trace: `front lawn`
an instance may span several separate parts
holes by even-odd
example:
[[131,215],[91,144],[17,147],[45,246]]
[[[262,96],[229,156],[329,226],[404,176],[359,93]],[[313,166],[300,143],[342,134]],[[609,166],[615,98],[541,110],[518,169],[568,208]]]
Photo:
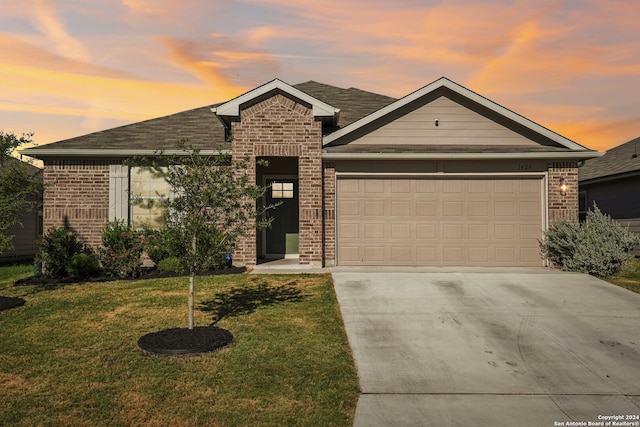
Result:
[[359,392],[357,376],[339,313],[330,275],[230,275],[198,278],[196,282],[196,326],[205,326],[220,318],[217,326],[230,330],[236,338],[231,346],[216,352],[193,357],[162,357],[148,355],[138,348],[137,341],[142,335],[164,329],[187,326],[187,278],[178,278],[67,285],[53,289],[11,285],[0,269],[0,296],[25,298],[26,305],[0,312],[0,425],[24,426],[39,425],[74,426],[119,425],[171,426],[324,425],[351,426]]
[[625,288],[640,294],[640,259],[635,259],[628,265],[624,267],[622,272],[617,276],[608,280],[609,282],[614,284]]

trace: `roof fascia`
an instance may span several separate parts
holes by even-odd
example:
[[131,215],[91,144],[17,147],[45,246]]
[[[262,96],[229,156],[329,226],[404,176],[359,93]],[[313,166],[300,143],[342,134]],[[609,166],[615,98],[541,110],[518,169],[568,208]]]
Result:
[[278,79],[275,79],[229,101],[211,109],[216,115],[221,116],[238,117],[240,114],[240,106],[254,99],[264,95],[274,90],[280,90],[291,96],[311,105],[314,117],[333,117],[335,122],[337,122],[337,118],[340,110],[313,97],[286,83]]
[[535,132],[571,150],[586,150],[584,147],[526,118],[468,89],[444,77],[442,77],[437,80],[381,109],[335,132],[328,135],[323,138],[323,145],[326,145],[389,114],[394,111],[407,105],[423,97],[440,88],[445,87],[462,96]]
[[[24,149],[19,152],[22,154],[30,157],[41,158],[59,157],[74,158],[115,158],[139,156],[174,155],[178,156],[183,155],[189,155],[191,151],[175,149],[165,150],[135,149],[124,150],[102,149],[57,149],[35,148]],[[200,150],[200,154],[205,155],[226,154],[230,154],[232,150]]]
[[322,157],[326,160],[498,160],[502,159],[506,160],[510,159],[565,160],[584,160],[602,156],[604,153],[592,151],[573,151],[569,152],[545,152],[523,153],[331,153],[323,152]]

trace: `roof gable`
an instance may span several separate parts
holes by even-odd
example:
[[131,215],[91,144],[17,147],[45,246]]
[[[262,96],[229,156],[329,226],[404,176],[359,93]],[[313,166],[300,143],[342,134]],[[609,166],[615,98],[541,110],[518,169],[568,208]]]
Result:
[[314,117],[324,118],[334,125],[337,123],[340,110],[278,79],[275,79],[269,82],[214,108],[212,110],[224,123],[228,124],[232,118],[240,116],[240,111],[244,106],[253,104],[268,97],[273,93],[280,93],[303,102],[311,107]]
[[325,137],[323,141],[323,146],[339,145],[351,142],[369,133],[374,129],[378,129],[444,95],[449,99],[468,107],[499,123],[514,128],[517,132],[530,138],[535,138],[543,145],[558,146],[570,150],[588,151],[586,148],[498,104],[446,78],[442,77],[422,88]]

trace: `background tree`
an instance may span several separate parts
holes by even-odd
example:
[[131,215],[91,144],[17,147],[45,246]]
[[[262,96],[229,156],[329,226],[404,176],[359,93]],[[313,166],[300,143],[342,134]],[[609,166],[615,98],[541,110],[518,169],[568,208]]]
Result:
[[31,142],[32,134],[24,134],[19,137],[12,133],[5,133],[0,130],[0,252],[4,252],[13,248],[11,241],[13,236],[7,234],[11,227],[20,223],[20,216],[35,208],[38,196],[42,193],[43,187],[42,183],[38,176],[41,172],[35,171],[26,164],[15,158],[10,154],[23,145]]
[[266,188],[257,185],[247,172],[249,159],[234,162],[229,154],[221,153],[203,155],[198,149],[187,146],[186,140],[178,143],[177,148],[184,151],[184,155],[166,155],[161,151],[151,158],[136,158],[129,163],[148,169],[154,177],[163,179],[168,183],[171,190],[171,196],[162,198],[161,202],[166,208],[166,226],[176,231],[184,237],[176,240],[181,246],[182,258],[185,262],[189,271],[188,328],[193,330],[194,316],[194,278],[198,272],[216,265],[220,266],[224,264],[226,256],[236,250],[239,239],[247,235],[253,228],[261,229],[269,225],[270,220],[264,219],[264,212],[275,206],[262,206],[257,202],[264,196]]

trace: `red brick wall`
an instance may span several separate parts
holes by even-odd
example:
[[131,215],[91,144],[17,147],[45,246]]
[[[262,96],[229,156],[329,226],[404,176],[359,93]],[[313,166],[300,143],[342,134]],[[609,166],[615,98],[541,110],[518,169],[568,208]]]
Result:
[[[578,220],[578,212],[579,208],[578,201],[578,171],[576,162],[550,162],[548,170],[548,201],[549,223],[561,219]],[[565,180],[567,187],[566,195],[562,195],[560,189],[561,177]]]
[[[299,181],[299,216],[300,220],[299,233],[299,243],[300,263],[321,265],[322,261],[323,230],[322,225],[323,221],[321,140],[322,134],[321,123],[314,119],[311,109],[281,94],[275,95],[241,111],[241,121],[232,123],[233,142],[232,155],[233,159],[251,158],[251,165],[248,172],[256,179],[255,157],[264,156],[279,156],[298,157]],[[239,264],[252,265],[256,264],[256,235],[254,231],[239,243],[239,248],[234,255],[234,261]]]
[[109,166],[100,162],[83,164],[74,164],[70,162],[46,162],[43,175],[45,188],[43,206],[43,222],[44,232],[54,226],[58,227],[66,225],[79,234],[80,240],[94,246],[101,244],[101,230],[108,221],[109,193]]
[[333,162],[326,162],[324,165],[324,246],[324,261],[326,266],[331,266],[335,265],[335,248],[336,244],[335,221],[335,183],[335,166]]

